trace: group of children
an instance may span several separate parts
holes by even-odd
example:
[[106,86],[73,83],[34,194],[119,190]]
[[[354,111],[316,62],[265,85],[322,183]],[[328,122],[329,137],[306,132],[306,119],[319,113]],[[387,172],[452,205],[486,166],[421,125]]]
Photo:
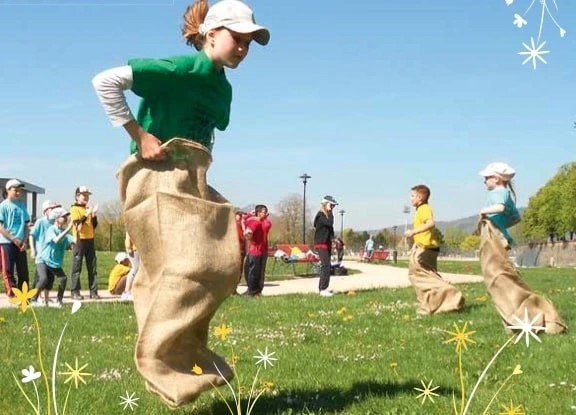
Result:
[[[181,34],[199,53],[163,59],[132,59],[128,64],[101,72],[93,80],[93,86],[113,125],[123,127],[132,139],[130,156],[117,173],[127,230],[139,247],[142,262],[138,276],[133,285],[135,310],[139,331],[135,354],[136,366],[145,380],[148,390],[159,395],[168,405],[175,407],[191,402],[202,392],[224,384],[233,377],[233,371],[222,358],[207,347],[209,324],[219,306],[236,288],[241,254],[234,208],[224,197],[207,184],[206,173],[211,163],[215,129],[225,130],[229,124],[232,90],[224,70],[237,68],[247,55],[252,41],[266,46],[270,37],[269,31],[256,23],[249,7],[237,0],[222,0],[209,7],[207,0],[196,0],[185,12]],[[512,214],[507,196],[510,174],[499,164],[485,174],[490,191],[497,187],[494,206],[481,212],[482,237],[481,260],[486,279],[509,282],[501,298],[493,294],[500,312],[507,322],[525,306],[531,315],[541,312],[535,305],[544,303],[504,264],[509,243],[505,236]],[[429,190],[421,185],[413,189],[413,203],[417,208],[415,228],[406,234],[415,238],[415,248],[411,256],[410,275],[417,292],[422,315],[461,309],[464,303],[462,294],[441,279],[436,271],[437,245],[431,234],[434,224],[431,209],[427,205]],[[319,290],[324,297],[333,293],[328,289],[331,241],[334,237],[332,209],[338,204],[331,196],[326,196],[315,219],[315,244],[322,262]],[[268,254],[260,242],[256,251],[248,253],[248,263],[253,272],[249,280],[249,293],[261,292],[260,280],[255,280]],[[548,332],[560,332],[566,328],[559,316],[544,312],[540,320]],[[127,103],[124,91],[129,89],[142,99],[135,118]],[[519,303],[505,292],[523,289],[527,299]],[[245,234],[254,241],[258,234],[256,228]],[[201,375],[190,372],[195,364],[202,369]],[[503,306],[507,302],[513,304],[511,313]],[[501,214],[508,219],[500,222]]]
[[[516,205],[516,198],[512,180],[516,173],[514,169],[506,163],[495,162],[489,164],[480,172],[488,191],[488,200],[486,206],[479,211],[478,225],[481,237],[480,250],[480,263],[485,284],[494,304],[506,327],[513,325],[528,318],[532,325],[544,327],[546,333],[555,334],[564,332],[568,327],[550,301],[537,294],[523,281],[507,255],[513,242],[508,229],[520,221],[520,215]],[[456,288],[441,278],[437,270],[437,259],[439,251],[439,243],[434,232],[435,224],[432,210],[428,202],[431,190],[425,185],[416,185],[411,190],[411,203],[416,209],[413,229],[405,231],[405,237],[413,238],[414,242],[409,261],[409,277],[419,302],[418,314],[427,315],[461,310],[465,302],[463,294]]]

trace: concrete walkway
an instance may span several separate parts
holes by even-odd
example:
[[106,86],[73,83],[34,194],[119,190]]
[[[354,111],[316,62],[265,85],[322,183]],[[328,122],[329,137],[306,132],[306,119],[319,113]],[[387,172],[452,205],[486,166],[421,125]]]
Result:
[[[380,288],[409,287],[410,283],[407,274],[407,269],[384,265],[378,265],[353,261],[344,261],[343,265],[347,268],[360,271],[360,273],[346,276],[331,276],[330,287],[335,293],[353,290],[362,290]],[[318,293],[318,277],[305,277],[296,279],[279,281],[272,281],[265,284],[263,295],[268,296],[291,294]],[[442,273],[443,278],[452,283],[475,283],[484,281],[481,276],[457,274]],[[90,300],[87,291],[82,291],[85,298],[84,302],[120,302],[119,296],[112,296],[106,291],[100,291],[101,300]],[[15,307],[10,304],[6,295],[0,293],[0,308]],[[64,304],[72,304],[69,289],[64,298]],[[242,283],[237,290],[241,293],[247,288]],[[55,291],[51,291],[51,298],[55,298]]]

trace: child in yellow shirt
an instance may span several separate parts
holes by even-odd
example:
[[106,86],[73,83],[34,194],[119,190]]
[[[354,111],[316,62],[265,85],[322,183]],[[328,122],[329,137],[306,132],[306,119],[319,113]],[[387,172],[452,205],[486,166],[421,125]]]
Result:
[[108,289],[111,294],[116,295],[122,295],[124,292],[128,275],[131,269],[128,255],[124,252],[119,252],[115,257],[116,264],[111,271],[109,275],[108,285]]

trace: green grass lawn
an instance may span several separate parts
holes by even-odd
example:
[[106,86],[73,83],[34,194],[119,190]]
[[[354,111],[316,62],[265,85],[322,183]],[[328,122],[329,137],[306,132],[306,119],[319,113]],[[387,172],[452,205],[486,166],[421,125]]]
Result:
[[[225,342],[211,333],[209,340],[211,347],[229,359],[237,355],[236,369],[242,388],[249,390],[257,368],[253,357],[266,348],[275,353],[274,367],[261,371],[256,386],[265,385],[268,390],[257,403],[253,414],[348,414],[353,415],[452,414],[452,394],[460,406],[461,385],[458,375],[458,358],[453,344],[446,344],[455,323],[461,328],[467,322],[473,341],[463,353],[464,389],[468,395],[480,374],[497,350],[508,338],[482,284],[461,285],[467,299],[467,306],[462,313],[420,318],[415,315],[415,298],[411,288],[362,291],[353,296],[339,295],[323,299],[315,295],[296,295],[257,298],[231,297],[221,307],[212,322],[212,329],[224,323],[233,329]],[[55,371],[66,372],[75,367],[76,358],[83,372],[90,373],[76,389],[72,386],[66,414],[119,414],[132,412],[121,405],[121,397],[134,392],[139,399],[133,413],[222,415],[229,413],[216,393],[206,392],[192,405],[176,410],[169,409],[146,390],[134,367],[133,350],[137,330],[131,305],[127,303],[85,303],[77,313],[71,315],[69,306],[63,309],[35,309],[41,331],[43,361],[49,377],[57,341],[64,326],[68,322]],[[502,390],[487,414],[522,414],[518,412],[506,412],[501,405],[522,405],[524,413],[537,415],[576,414],[576,342],[573,332],[559,336],[541,336],[542,344],[532,339],[528,348],[523,340],[506,348],[488,371],[476,394],[468,413],[481,415],[493,395],[519,363],[523,373],[512,377]],[[32,364],[39,371],[35,326],[32,312],[12,308],[0,310],[0,347],[3,352],[0,383],[3,387],[0,414],[16,415],[33,413],[12,376],[21,379],[21,370]],[[569,269],[545,269],[523,269],[522,274],[529,285],[552,300],[570,326],[576,317],[576,271]],[[437,386],[434,402],[421,403],[414,388],[422,387],[421,381]],[[64,384],[67,376],[58,375],[56,385],[60,412],[70,383]],[[46,392],[41,378],[36,382],[44,409]],[[35,395],[32,383],[20,384],[35,403]],[[453,264],[441,262],[441,270],[451,273]],[[224,387],[221,391],[231,402],[232,396]]]

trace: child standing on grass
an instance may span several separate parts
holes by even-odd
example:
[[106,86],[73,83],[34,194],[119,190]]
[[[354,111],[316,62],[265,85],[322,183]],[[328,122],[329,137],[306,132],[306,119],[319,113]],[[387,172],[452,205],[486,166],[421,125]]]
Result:
[[[6,198],[0,204],[0,266],[2,273],[7,297],[15,297],[12,288],[16,286],[20,291],[25,281],[29,285],[29,277],[26,251],[28,247],[29,227],[30,217],[24,205],[20,199],[24,184],[16,179],[11,179],[6,182],[5,188],[6,190]],[[16,281],[14,273],[16,268],[18,275],[18,280]]]
[[[97,94],[113,124],[124,127],[131,138],[132,155],[119,170],[119,184],[126,228],[140,253],[140,268],[133,285],[134,305],[139,331],[135,354],[137,368],[146,381],[147,388],[173,407],[193,401],[200,393],[233,378],[233,372],[226,362],[207,347],[209,324],[218,307],[234,290],[238,281],[239,252],[233,205],[207,184],[206,173],[212,161],[211,151],[214,143],[214,129],[225,130],[229,123],[232,89],[226,77],[225,68],[235,69],[246,58],[252,39],[263,46],[268,43],[270,35],[267,29],[256,24],[251,9],[239,0],[223,0],[209,7],[206,0],[198,0],[185,11],[182,33],[187,43],[199,51],[195,54],[159,59],[132,59],[127,65],[102,72],[92,80]],[[127,105],[124,93],[128,88],[142,99],[136,120]],[[202,369],[202,374],[196,375],[190,371],[196,365]]]
[[484,182],[489,193],[486,207],[480,210],[479,228],[481,233],[480,254],[480,263],[485,283],[493,301],[506,326],[519,324],[518,319],[525,321],[525,313],[528,313],[528,322],[535,326],[544,326],[546,333],[555,334],[564,332],[567,328],[566,324],[560,316],[552,303],[532,291],[520,277],[518,272],[508,256],[513,240],[507,229],[520,221],[520,215],[516,207],[516,197],[512,183],[516,171],[506,163],[494,162],[478,173],[484,178]]
[[31,300],[38,305],[43,305],[38,299],[38,296],[42,291],[52,289],[55,278],[58,278],[58,287],[56,303],[48,303],[48,295],[45,291],[45,299],[44,304],[61,308],[63,304],[63,298],[66,287],[67,277],[62,268],[66,249],[74,243],[75,239],[70,233],[74,224],[68,221],[69,212],[59,207],[52,210],[49,215],[49,219],[54,223],[46,231],[44,242],[37,265],[38,277],[37,292],[35,297]]
[[[36,265],[41,262],[40,257],[45,241],[46,230],[55,223],[50,218],[50,214],[54,208],[62,207],[58,203],[47,200],[42,203],[42,208],[44,216],[36,221],[30,232],[29,239],[30,250],[32,259],[34,259]],[[36,288],[38,281],[38,269],[36,269],[33,288]],[[46,302],[49,296],[49,290],[46,290],[45,296]]]
[[428,315],[461,310],[465,301],[461,292],[443,279],[437,270],[437,260],[439,253],[439,243],[435,235],[435,224],[433,212],[428,202],[430,195],[430,190],[427,186],[420,184],[411,188],[411,203],[416,209],[412,229],[405,232],[406,238],[413,238],[414,242],[409,259],[409,279],[415,291],[420,305],[416,313],[423,315]]

